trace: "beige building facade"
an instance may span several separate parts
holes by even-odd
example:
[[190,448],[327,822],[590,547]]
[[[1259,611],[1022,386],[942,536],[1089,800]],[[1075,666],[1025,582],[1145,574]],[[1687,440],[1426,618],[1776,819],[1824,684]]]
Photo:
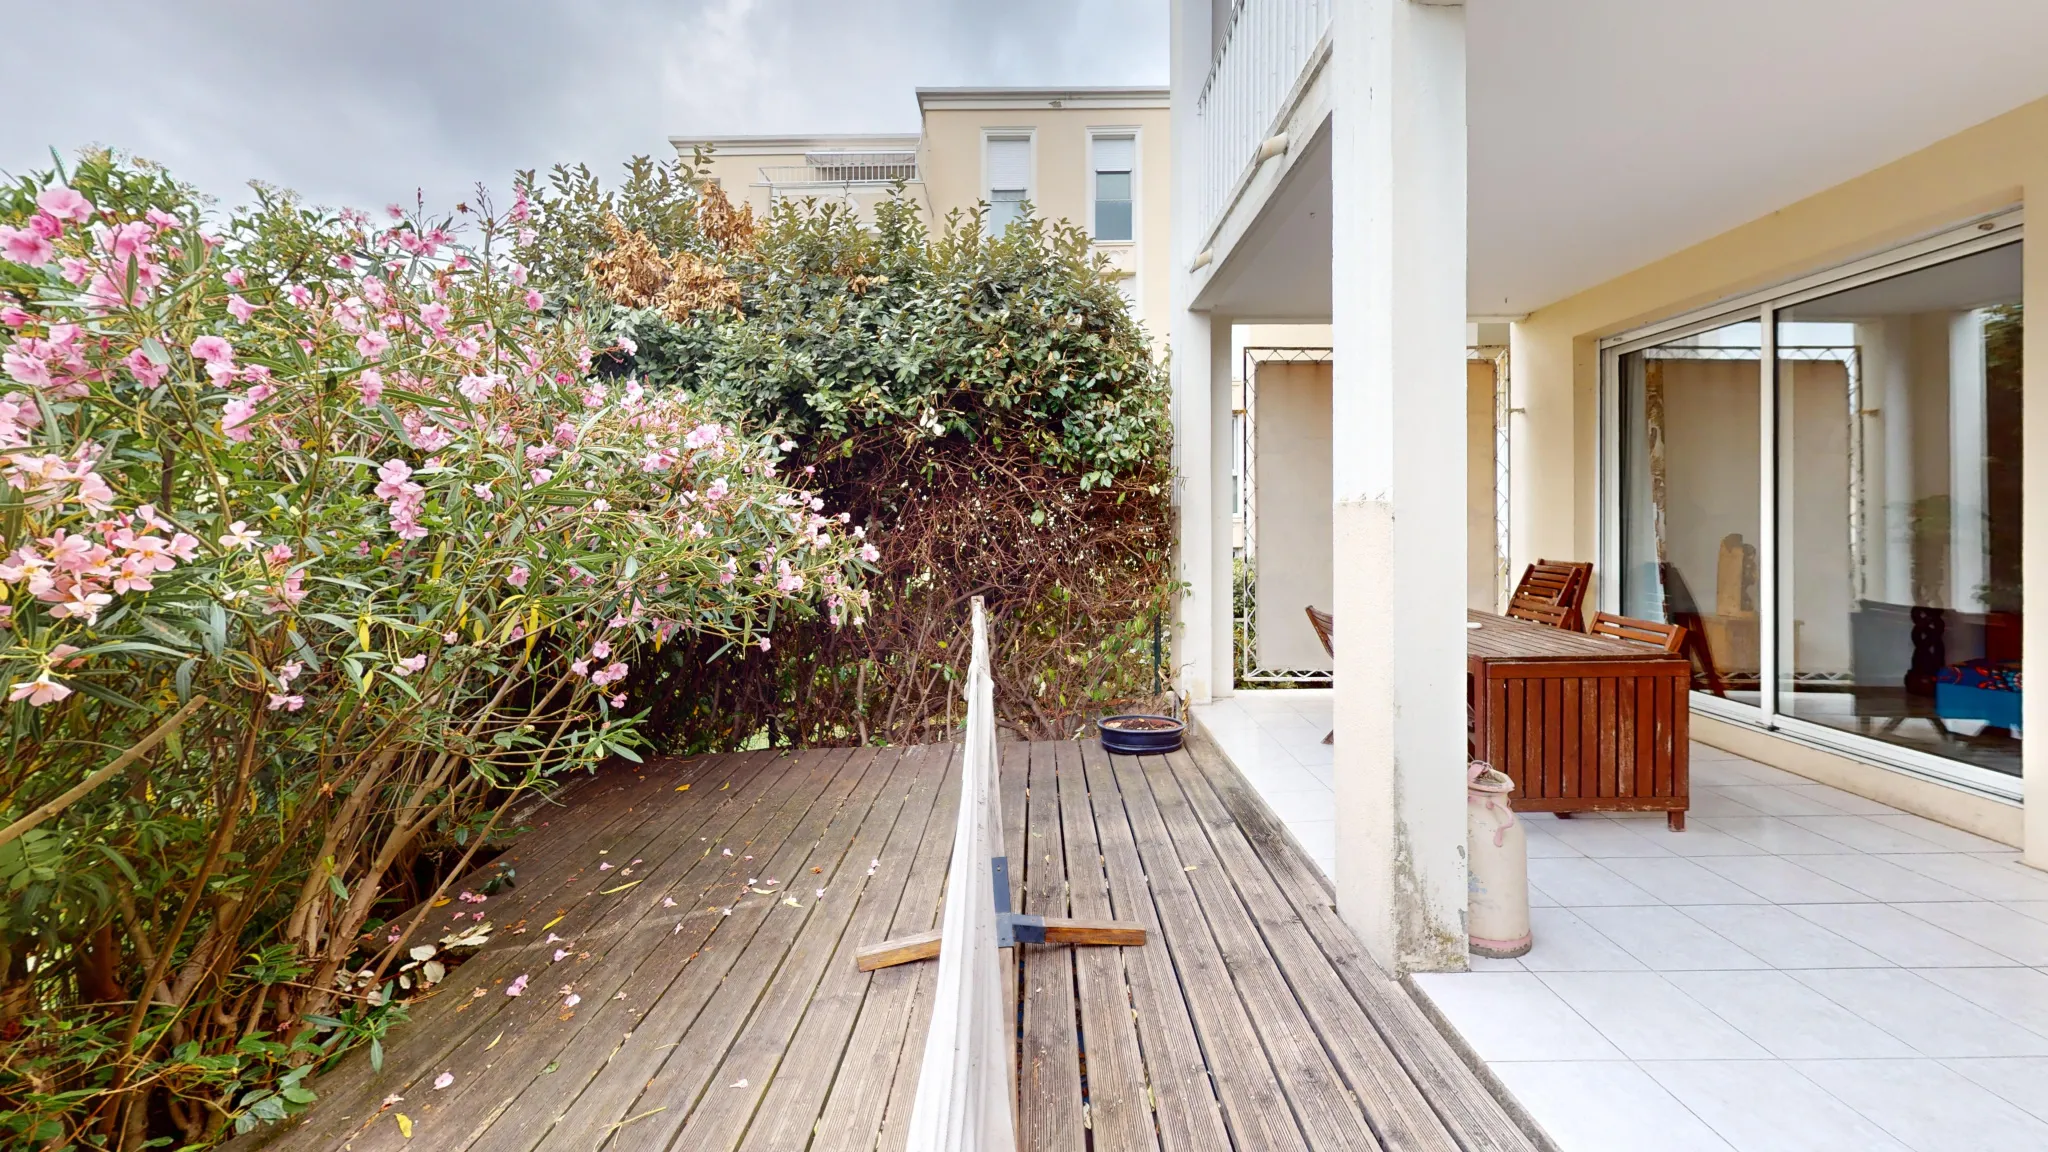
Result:
[[1066,220],[1083,229],[1117,274],[1120,287],[1150,334],[1163,348],[1169,300],[1170,154],[1167,88],[927,88],[918,90],[921,130],[914,134],[779,136],[675,136],[670,141],[680,154],[705,151],[710,176],[735,200],[764,213],[786,199],[842,203],[865,217],[899,185],[930,223],[941,225],[950,214],[985,206],[986,227],[999,227],[1028,204],[1040,218]]

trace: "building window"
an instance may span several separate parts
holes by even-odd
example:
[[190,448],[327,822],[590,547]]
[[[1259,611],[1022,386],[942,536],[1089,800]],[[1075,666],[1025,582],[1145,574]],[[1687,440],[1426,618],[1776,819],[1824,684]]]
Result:
[[1730,315],[1613,346],[1609,360],[1616,414],[1613,555],[1619,562],[1618,610],[1687,627],[1696,691],[1755,709],[1764,723],[1880,760],[1889,758],[2011,791],[2021,773],[2022,247],[2010,227],[1916,254],[1812,279]]
[[996,135],[986,139],[987,200],[989,207],[984,221],[989,234],[999,234],[1011,223],[1021,218],[1028,198],[1031,163],[1031,138],[1027,135]]
[[1133,177],[1135,162],[1135,137],[1125,136],[1096,136],[1093,141],[1093,169],[1094,191],[1093,214],[1095,239],[1099,241],[1130,241],[1134,239],[1133,202]]

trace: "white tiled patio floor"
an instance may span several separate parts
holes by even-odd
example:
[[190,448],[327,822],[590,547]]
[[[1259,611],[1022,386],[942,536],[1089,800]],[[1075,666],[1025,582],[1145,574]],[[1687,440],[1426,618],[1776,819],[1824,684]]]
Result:
[[[2006,847],[1697,743],[1692,746],[1693,805],[1687,833],[1668,833],[1662,817],[1527,817],[1535,949],[1518,961],[1473,960],[1471,973],[1420,975],[1415,981],[1563,1151],[1959,1152],[2048,1149],[2048,874],[2028,868]],[[1334,856],[1333,802],[1329,691],[1245,692],[1196,710],[1201,723],[1327,872]]]

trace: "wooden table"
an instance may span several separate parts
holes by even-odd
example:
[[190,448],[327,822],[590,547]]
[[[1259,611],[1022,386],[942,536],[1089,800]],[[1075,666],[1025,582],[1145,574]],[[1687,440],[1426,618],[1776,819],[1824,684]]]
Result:
[[1512,777],[1516,810],[1570,814],[1583,811],[1664,811],[1672,830],[1683,830],[1688,798],[1689,661],[1644,644],[1570,632],[1481,612],[1468,612],[1468,673],[1468,698],[1474,712],[1474,754]]

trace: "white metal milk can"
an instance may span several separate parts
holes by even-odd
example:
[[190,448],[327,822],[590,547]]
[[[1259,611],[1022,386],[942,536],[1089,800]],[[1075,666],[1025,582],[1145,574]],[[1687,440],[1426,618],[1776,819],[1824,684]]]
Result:
[[1468,771],[1468,927],[1470,952],[1483,957],[1510,958],[1524,955],[1532,946],[1528,896],[1528,875],[1525,831],[1510,806],[1511,778],[1482,761],[1471,761]]

